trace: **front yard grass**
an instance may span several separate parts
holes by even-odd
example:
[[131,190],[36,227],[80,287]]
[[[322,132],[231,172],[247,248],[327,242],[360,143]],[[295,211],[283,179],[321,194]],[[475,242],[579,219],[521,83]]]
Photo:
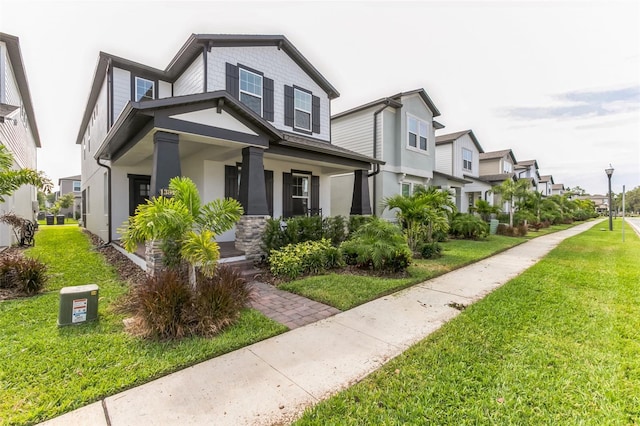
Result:
[[485,239],[476,241],[466,240],[451,240],[441,243],[443,249],[442,256],[434,259],[416,259],[408,269],[408,277],[402,278],[388,278],[363,275],[353,275],[332,273],[327,275],[313,276],[281,284],[279,288],[288,291],[293,292],[344,311],[382,296],[435,277],[480,260],[524,242],[526,238],[511,237],[492,235]]
[[[27,250],[27,255],[47,263],[50,279],[44,293],[34,297],[0,302],[0,357],[2,364],[0,371],[0,424],[30,424],[42,421],[177,370],[248,345],[285,331],[286,327],[271,320],[254,310],[245,309],[237,323],[215,338],[190,338],[175,342],[149,342],[132,337],[123,331],[123,317],[112,309],[115,302],[127,289],[101,255],[91,250],[89,240],[78,227],[50,226],[41,228],[36,235],[36,246]],[[99,322],[58,328],[56,324],[59,306],[59,290],[63,287],[96,283],[100,287]]]
[[603,232],[597,224],[588,231],[563,242],[540,262],[482,300],[472,305],[442,328],[356,385],[309,410],[297,424],[359,424],[542,424],[627,425],[640,424],[640,263],[640,241],[629,227],[624,244],[618,232]]

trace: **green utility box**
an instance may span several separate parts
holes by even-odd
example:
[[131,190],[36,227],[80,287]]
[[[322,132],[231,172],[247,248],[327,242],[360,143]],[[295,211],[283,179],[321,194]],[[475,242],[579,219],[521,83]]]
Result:
[[96,320],[98,315],[98,309],[99,287],[95,284],[90,284],[81,286],[65,287],[60,290],[60,302],[58,320],[58,326],[63,326],[67,325],[80,324],[90,321]]
[[495,235],[499,224],[499,221],[496,219],[491,219],[490,222],[490,233],[491,235]]

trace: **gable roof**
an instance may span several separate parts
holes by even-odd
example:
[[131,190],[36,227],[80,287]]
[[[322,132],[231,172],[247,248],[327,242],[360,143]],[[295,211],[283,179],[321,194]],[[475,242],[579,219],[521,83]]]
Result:
[[534,165],[536,170],[540,169],[539,168],[537,162],[537,160],[527,160],[523,161],[520,161],[514,166],[519,169],[523,168],[527,168],[533,165]]
[[512,173],[505,173],[479,176],[479,179],[490,183],[501,182],[502,182],[509,179],[515,180],[515,173],[511,172]]
[[512,159],[514,164],[518,164],[513,153],[511,149],[505,149],[507,150],[503,150],[481,153],[479,155],[479,159],[481,160],[492,159],[501,158],[507,155],[509,155]]
[[539,182],[543,183],[547,182],[551,182],[553,185],[553,179],[552,175],[543,175],[545,176],[540,176]]
[[12,65],[13,71],[27,116],[35,143],[36,147],[41,147],[40,135],[37,126],[33,104],[30,93],[25,69],[19,44],[19,38],[15,36],[0,32],[0,41],[4,42],[6,46],[8,55]]
[[74,175],[76,176],[72,176],[59,178],[58,183],[59,185],[61,180],[67,180],[80,181],[81,179],[81,175]]
[[565,189],[564,184],[552,184],[552,190],[563,190]]
[[190,65],[197,55],[214,47],[239,47],[274,46],[286,52],[296,64],[300,66],[328,95],[330,100],[339,97],[339,93],[301,53],[293,45],[284,35],[243,35],[221,34],[192,34],[163,71],[159,69],[103,52],[100,52],[87,104],[75,144],[81,144],[85,129],[91,117],[92,111],[107,73],[109,65],[121,66],[127,69],[140,70],[146,74],[165,81],[174,82],[186,68]]
[[464,135],[468,134],[474,143],[480,154],[484,153],[484,151],[479,143],[472,130],[468,129],[470,130],[465,130],[448,134],[436,136],[436,146],[451,143]]
[[419,95],[433,114],[434,118],[440,115],[440,113],[433,102],[428,95],[425,90],[421,88],[406,92],[401,92],[391,96],[378,99],[373,101],[339,113],[332,116],[331,119],[336,119],[373,107],[379,105],[388,105],[397,108],[402,108],[401,98],[417,94]]

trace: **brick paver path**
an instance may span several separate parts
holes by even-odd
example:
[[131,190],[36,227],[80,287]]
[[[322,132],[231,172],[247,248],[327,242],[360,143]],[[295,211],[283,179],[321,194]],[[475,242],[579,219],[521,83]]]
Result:
[[250,306],[258,310],[268,317],[285,325],[292,329],[300,327],[334,315],[341,312],[337,309],[295,294],[280,290],[273,286],[262,282],[255,281],[251,283],[254,290],[254,299]]

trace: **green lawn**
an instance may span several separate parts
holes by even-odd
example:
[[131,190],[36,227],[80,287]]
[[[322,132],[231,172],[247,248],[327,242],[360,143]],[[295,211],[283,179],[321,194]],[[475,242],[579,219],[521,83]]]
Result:
[[[28,255],[39,259],[48,265],[51,278],[45,293],[31,298],[0,302],[0,361],[0,424],[30,424],[50,418],[131,387],[193,364],[242,347],[285,331],[285,327],[252,310],[244,311],[238,323],[213,339],[195,338],[185,339],[179,342],[157,343],[142,341],[123,333],[122,315],[114,313],[111,308],[116,300],[126,292],[126,287],[98,253],[91,250],[88,239],[77,226],[44,226],[36,234],[36,246],[28,250]],[[59,304],[59,288],[83,284],[96,283],[100,286],[99,322],[60,328],[56,326]]]
[[309,298],[332,306],[342,310],[347,310],[382,296],[446,273],[452,270],[469,264],[497,253],[526,241],[526,238],[520,238],[492,235],[486,239],[477,241],[465,240],[452,240],[442,243],[443,251],[441,257],[434,259],[416,259],[408,270],[409,276],[405,278],[387,278],[357,275],[341,275],[335,273],[317,276],[312,276],[278,285],[281,289],[302,295]]
[[528,425],[532,424],[631,425],[640,423],[640,260],[640,241],[629,227],[625,243],[621,241],[620,232],[602,232],[600,223],[588,231],[565,241],[540,262],[518,277],[467,309],[436,332],[356,385],[309,410],[297,424],[359,424],[500,424]]

